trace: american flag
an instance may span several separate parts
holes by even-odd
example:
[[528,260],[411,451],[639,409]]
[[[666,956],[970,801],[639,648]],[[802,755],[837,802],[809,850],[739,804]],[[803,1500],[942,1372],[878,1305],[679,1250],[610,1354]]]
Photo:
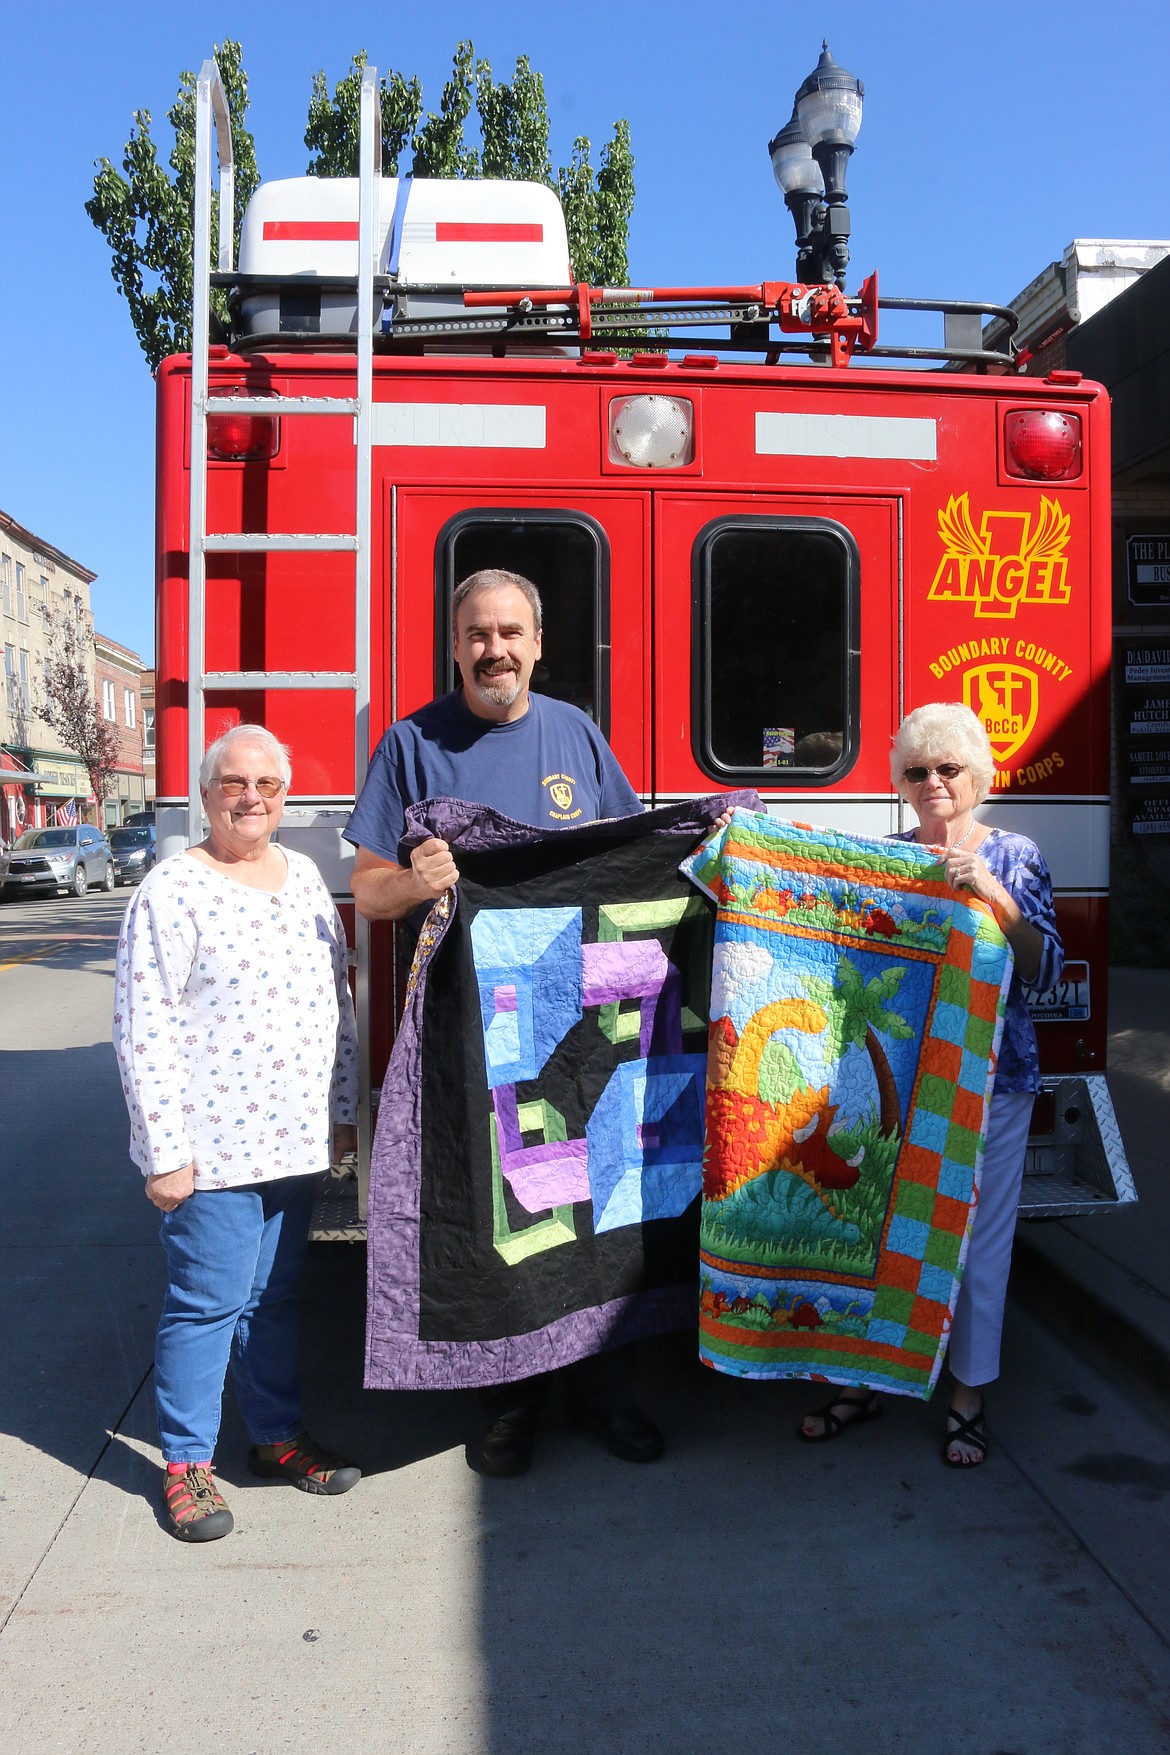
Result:
[[55,808],[55,826],[76,826],[77,820],[76,803],[73,799]]

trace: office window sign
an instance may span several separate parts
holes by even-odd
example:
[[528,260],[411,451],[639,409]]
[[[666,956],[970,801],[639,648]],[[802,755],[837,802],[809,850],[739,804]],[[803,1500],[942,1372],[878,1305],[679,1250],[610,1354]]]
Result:
[[1144,607],[1170,606],[1170,534],[1154,534],[1128,535],[1126,542],[1128,597],[1132,604]]
[[1170,645],[1148,645],[1126,642],[1118,647],[1119,679],[1122,683],[1119,720],[1118,759],[1126,813],[1131,835],[1147,846],[1151,837],[1170,837]]
[[1155,684],[1170,685],[1170,646],[1148,646],[1126,645],[1124,649],[1124,680],[1126,684],[1145,685]]

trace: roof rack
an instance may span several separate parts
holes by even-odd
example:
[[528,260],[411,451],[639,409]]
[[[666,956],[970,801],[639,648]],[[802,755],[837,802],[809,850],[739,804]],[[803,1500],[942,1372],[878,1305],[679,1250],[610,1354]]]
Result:
[[[411,284],[407,290],[391,274],[373,277],[373,293],[382,300],[381,330],[373,339],[378,353],[413,352],[476,339],[497,353],[516,341],[546,342],[587,351],[601,347],[640,352],[669,352],[685,344],[688,351],[761,355],[769,365],[794,354],[843,368],[858,354],[871,359],[898,359],[1001,372],[1022,369],[1013,339],[1019,320],[1009,307],[970,301],[878,297],[876,274],[870,277],[856,296],[846,298],[833,285],[768,282],[746,287],[600,288],[581,283],[555,289]],[[295,276],[283,281],[272,276],[223,272],[211,275],[212,284],[229,288],[234,310],[248,293],[312,290],[316,293],[358,293],[356,276]],[[293,329],[246,333],[235,323],[229,340],[238,353],[297,350],[353,351],[354,337],[346,332],[320,333]],[[941,314],[945,320],[943,347],[877,343],[879,310]],[[985,345],[984,321],[996,321],[997,345]]]

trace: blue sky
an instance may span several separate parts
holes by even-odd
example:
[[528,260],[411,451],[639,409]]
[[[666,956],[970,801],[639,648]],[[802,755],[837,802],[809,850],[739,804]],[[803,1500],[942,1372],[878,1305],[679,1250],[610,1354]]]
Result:
[[[332,86],[360,47],[377,67],[421,76],[428,105],[435,108],[458,39],[469,36],[500,78],[524,51],[545,77],[556,163],[567,162],[576,133],[590,134],[596,151],[618,116],[629,118],[637,164],[630,275],[637,284],[757,282],[794,273],[791,223],[772,178],[765,143],[788,118],[794,89],[815,64],[824,33],[837,60],[866,82],[865,114],[849,182],[854,244],[849,291],[874,267],[887,294],[1008,301],[1075,237],[1170,238],[1170,6],[1137,0],[1100,5],[861,3],[715,6],[680,0],[668,7],[602,0],[575,7],[528,3],[374,7],[343,0],[165,6],[69,4],[10,8],[4,32],[5,125],[0,207],[0,507],[98,574],[92,593],[98,628],[149,657],[153,643],[153,384],[109,272],[107,249],[83,212],[98,155],[120,162],[134,108],[151,109],[161,158],[169,148],[165,120],[181,68],[196,68],[218,40],[239,38],[251,83],[251,124],[263,177],[302,175],[308,156],[302,140],[312,74],[323,67]],[[1135,131],[1129,143],[1114,135],[1114,118]]]

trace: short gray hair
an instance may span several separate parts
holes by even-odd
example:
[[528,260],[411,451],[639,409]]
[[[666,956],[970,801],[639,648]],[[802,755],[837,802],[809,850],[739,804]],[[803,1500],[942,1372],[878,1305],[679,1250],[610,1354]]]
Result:
[[535,633],[540,634],[542,627],[542,606],[540,594],[535,584],[522,575],[504,569],[488,568],[469,575],[455,589],[452,600],[452,631],[457,632],[458,612],[465,599],[475,591],[505,588],[517,588],[523,593],[532,609]]
[[209,746],[203,758],[199,772],[199,783],[202,788],[207,788],[216,774],[218,763],[236,741],[249,741],[263,746],[268,752],[286,791],[291,783],[291,762],[289,749],[265,727],[253,724],[240,724],[228,729]]
[[935,702],[919,706],[904,718],[895,736],[891,753],[891,777],[894,788],[902,797],[907,796],[904,769],[919,757],[929,762],[951,755],[965,764],[973,782],[976,804],[983,802],[991,789],[995,774],[995,763],[988,734],[982,720],[966,705],[956,702]]

